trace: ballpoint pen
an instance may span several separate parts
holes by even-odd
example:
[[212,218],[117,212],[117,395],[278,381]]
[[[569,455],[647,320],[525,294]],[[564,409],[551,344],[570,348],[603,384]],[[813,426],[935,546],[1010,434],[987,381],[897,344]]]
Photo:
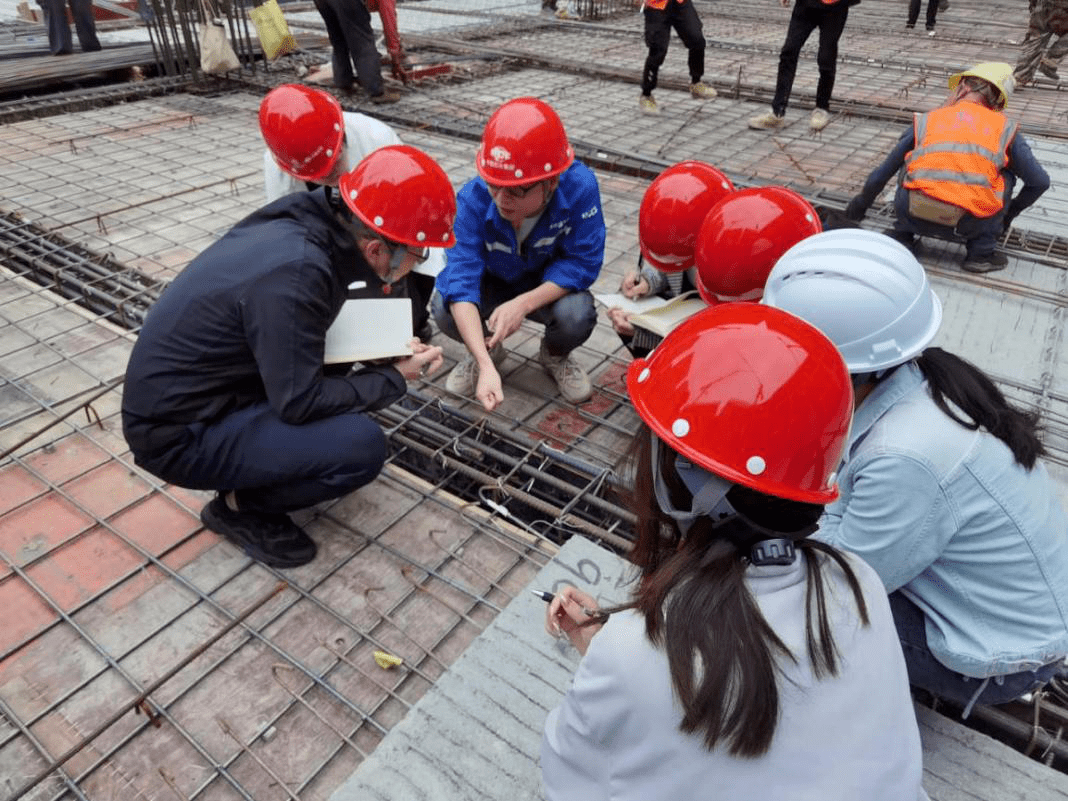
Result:
[[[534,590],[529,590],[535,595],[548,604],[554,599],[555,595],[552,593],[546,591]],[[602,614],[597,610],[592,610],[584,606],[579,606],[582,612],[589,617],[593,617]]]

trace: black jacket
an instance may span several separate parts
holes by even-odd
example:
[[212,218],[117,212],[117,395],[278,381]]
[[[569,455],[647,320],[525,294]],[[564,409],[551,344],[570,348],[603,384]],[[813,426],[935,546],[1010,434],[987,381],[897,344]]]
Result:
[[159,432],[149,433],[154,426],[172,427],[216,420],[235,409],[266,401],[282,420],[295,425],[344,412],[378,409],[397,400],[407,391],[404,377],[392,366],[369,367],[343,378],[323,375],[324,335],[346,298],[349,283],[365,281],[367,294],[381,294],[383,284],[363,259],[352,236],[335,217],[322,190],[286,196],[252,213],[196,258],[168,286],[148,314],[128,364],[122,405],[124,430],[134,453],[160,443]]

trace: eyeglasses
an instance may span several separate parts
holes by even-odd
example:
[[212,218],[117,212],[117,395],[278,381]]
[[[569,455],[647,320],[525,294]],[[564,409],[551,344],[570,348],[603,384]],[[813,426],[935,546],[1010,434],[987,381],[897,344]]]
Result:
[[502,192],[515,199],[524,199],[530,192],[544,182],[538,180],[536,182],[520,186],[502,186],[493,184],[488,182],[486,184],[491,196],[495,196]]
[[392,242],[383,238],[383,242],[391,249],[391,255],[389,265],[389,270],[394,271],[399,270],[406,257],[411,256],[415,258],[415,264],[422,264],[429,258],[429,247],[418,248],[414,246],[400,244]]

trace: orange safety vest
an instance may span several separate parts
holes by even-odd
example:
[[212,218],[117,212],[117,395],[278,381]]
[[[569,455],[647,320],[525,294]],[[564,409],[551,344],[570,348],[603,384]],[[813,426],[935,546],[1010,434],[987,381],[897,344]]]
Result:
[[1017,130],[1017,124],[1008,120],[1002,112],[992,110],[980,104],[965,101],[916,116],[914,126],[915,148],[905,156],[906,175],[903,184],[905,188],[919,190],[930,197],[961,208],[979,218],[991,217],[1004,207],[1004,179],[1001,172],[1008,164],[1008,150]]
[[[670,0],[645,0],[644,7],[656,10],[664,10]],[[686,1],[684,0],[678,0],[680,5]]]

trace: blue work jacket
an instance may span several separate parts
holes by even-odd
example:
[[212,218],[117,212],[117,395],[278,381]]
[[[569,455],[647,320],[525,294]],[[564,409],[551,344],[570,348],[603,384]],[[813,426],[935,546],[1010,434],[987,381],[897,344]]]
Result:
[[847,455],[840,472],[840,498],[826,509],[815,538],[858,554],[878,572],[888,593],[899,589],[925,613],[927,645],[938,660],[956,672],[978,678],[1008,674],[1048,664],[1068,654],[1068,523],[1046,468],[1039,462],[1030,472],[1016,462],[1006,444],[984,430],[971,431],[950,418],[935,405],[919,367],[909,361],[881,382],[857,409]]
[[436,287],[446,304],[464,302],[481,303],[481,280],[485,271],[507,282],[528,286],[549,282],[571,291],[587,290],[597,278],[603,263],[606,233],[598,184],[591,169],[576,161],[560,177],[558,186],[545,210],[520,247],[512,225],[501,217],[483,179],[479,177],[468,182],[457,194],[456,245],[448,251],[446,268],[437,276]]

